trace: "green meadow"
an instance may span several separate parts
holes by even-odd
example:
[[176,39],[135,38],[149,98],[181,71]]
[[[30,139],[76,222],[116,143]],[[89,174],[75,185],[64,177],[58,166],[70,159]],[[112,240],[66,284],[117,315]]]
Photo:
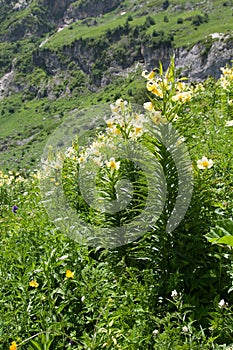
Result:
[[[166,198],[161,213],[155,222],[150,222],[146,232],[125,244],[112,246],[96,245],[70,237],[69,228],[62,230],[55,221],[63,220],[61,202],[55,200],[53,213],[50,215],[45,204],[41,184],[45,180],[49,191],[55,194],[58,184],[54,165],[43,173],[39,161],[36,167],[16,169],[14,162],[6,164],[8,168],[0,173],[0,220],[1,224],[0,301],[0,341],[3,349],[41,349],[149,349],[231,349],[233,342],[232,284],[233,208],[232,117],[233,113],[232,100],[232,68],[228,69],[219,80],[209,79],[200,84],[178,83],[171,60],[170,70],[165,76],[163,72],[155,75],[146,90],[146,79],[135,76],[135,84],[143,84],[140,105],[145,107],[144,117],[132,114],[120,96],[109,96],[108,104],[112,104],[113,121],[107,123],[108,126],[91,135],[86,149],[75,140],[64,160],[60,174],[65,196],[78,217],[94,227],[93,235],[106,227],[111,230],[118,226],[123,227],[145,212],[145,204],[151,188],[141,169],[131,161],[116,157],[101,163],[104,154],[99,154],[100,160],[96,181],[101,205],[117,198],[115,188],[118,181],[128,178],[131,182],[133,190],[132,200],[127,208],[118,212],[105,213],[89,206],[82,199],[77,178],[83,160],[90,152],[92,143],[97,145],[96,136],[107,144],[117,136],[117,140],[133,140],[157,159],[164,174],[167,185]],[[193,185],[191,201],[178,225],[169,232],[166,228],[174,207],[187,197],[187,192],[183,193],[183,199],[178,194],[181,173],[185,175],[189,186]],[[61,120],[46,122],[44,111],[46,100],[37,104],[38,116],[30,119],[30,126],[35,125],[35,133],[40,132],[42,144]],[[164,144],[156,133],[167,129],[167,138]],[[175,163],[173,157],[180,148],[186,150]],[[179,133],[174,139],[169,137],[171,127]],[[49,108],[59,110],[59,104],[54,102]],[[28,115],[34,106],[32,102],[27,105]],[[12,123],[12,129],[18,130],[12,119],[5,122]],[[75,103],[71,99],[67,108],[73,108]],[[160,189],[155,172],[154,183]],[[90,106],[91,98],[86,100],[86,107]],[[78,235],[85,237],[81,227]],[[191,160],[187,167],[186,156]],[[45,126],[39,130],[40,123]]]

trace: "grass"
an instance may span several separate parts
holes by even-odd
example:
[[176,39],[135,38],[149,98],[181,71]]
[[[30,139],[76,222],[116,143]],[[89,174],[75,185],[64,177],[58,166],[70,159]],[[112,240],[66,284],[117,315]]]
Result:
[[[146,32],[151,35],[154,30],[162,30],[165,32],[174,32],[174,43],[175,47],[187,46],[192,45],[197,42],[204,39],[208,35],[212,33],[224,33],[233,31],[232,14],[228,9],[228,7],[224,7],[220,1],[213,1],[212,4],[206,5],[199,5],[197,9],[190,11],[174,12],[171,10],[172,2],[166,11],[163,11],[156,14],[153,12],[148,11],[148,15],[141,15],[142,10],[139,10],[134,13],[129,11],[123,16],[116,12],[104,15],[101,19],[97,19],[97,24],[93,26],[82,25],[82,20],[72,24],[60,32],[53,35],[45,45],[43,46],[55,50],[65,44],[67,45],[71,44],[74,40],[90,38],[96,38],[106,33],[108,29],[112,29],[125,24],[127,17],[131,15],[133,17],[133,21],[129,22],[130,26],[132,27],[140,26],[144,24],[147,16],[150,15],[155,21],[155,25],[152,25]],[[186,20],[197,15],[202,15],[207,12],[209,21],[198,26],[191,25],[192,19]],[[185,21],[181,24],[176,24],[179,17]],[[163,18],[165,14],[168,18],[170,22],[164,22]],[[129,4],[125,4],[126,9]],[[224,21],[220,20],[224,17]]]
[[[146,234],[133,243],[111,249],[100,246],[94,247],[71,239],[66,231],[62,231],[49,214],[42,193],[40,175],[37,170],[40,166],[40,158],[48,138],[61,123],[65,123],[70,112],[95,105],[109,104],[122,97],[141,106],[149,99],[140,67],[126,77],[121,77],[96,92],[90,92],[94,87],[89,79],[79,74],[72,76],[74,68],[68,68],[66,80],[84,79],[83,85],[78,84],[73,93],[63,97],[45,98],[35,98],[29,94],[29,88],[18,94],[13,93],[1,101],[0,112],[0,222],[1,226],[0,297],[0,348],[12,350],[15,341],[19,350],[89,349],[156,350],[180,349],[185,350],[224,350],[233,346],[232,245],[210,243],[212,239],[227,235],[232,243],[232,226],[233,200],[232,193],[233,175],[232,149],[233,129],[225,124],[233,118],[232,100],[233,88],[232,81],[229,91],[223,89],[220,82],[210,78],[204,82],[202,88],[196,89],[190,101],[176,109],[178,116],[171,123],[185,140],[179,139],[177,144],[184,142],[189,151],[192,164],[193,184],[193,196],[185,216],[176,229],[168,233],[165,229],[180,184],[177,179],[178,172],[170,153],[154,135],[144,135],[137,140],[154,153],[165,174],[167,186],[165,206],[159,219]],[[97,26],[89,27],[79,21],[60,32],[53,34],[43,48],[58,51],[78,38],[100,38],[108,30],[123,25],[130,14],[133,18],[128,25],[135,27],[144,24],[148,15],[156,22],[145,31],[150,36],[154,30],[174,33],[174,43],[176,47],[192,45],[214,32],[232,32],[231,1],[225,7],[221,1],[202,2],[188,1],[195,7],[193,12],[179,10],[172,12],[172,6],[188,2],[171,0],[167,11],[156,13],[164,1],[149,1],[147,8],[144,1],[124,1],[117,10],[97,19]],[[133,205],[116,215],[98,211],[86,205],[80,196],[77,175],[77,157],[64,163],[62,188],[69,202],[85,220],[103,225],[108,223],[112,227],[125,218],[129,221],[134,218],[132,214],[144,208],[142,201],[136,209]],[[20,60],[17,65],[19,82],[38,87],[46,81],[64,92],[67,84],[61,73],[61,84],[56,85],[51,77],[42,69],[35,71],[28,63],[34,48],[38,48],[41,38],[34,44],[27,39],[19,42]],[[130,169],[127,173],[132,177],[138,199],[145,199],[145,180],[140,172]],[[102,194],[116,196],[111,172],[95,182],[102,187]],[[209,22],[195,27],[186,18],[208,12]],[[2,43],[2,57],[17,57],[16,44]],[[61,222],[67,209],[62,207],[57,196],[52,213]],[[210,169],[199,169],[196,162],[204,156],[214,161]],[[49,190],[55,191],[58,185],[55,177],[50,177]],[[182,172],[187,165],[182,158],[178,160]],[[126,176],[125,167],[120,174],[124,186]],[[155,95],[150,95],[152,103],[160,104]],[[144,5],[135,12],[130,10],[138,4]],[[14,17],[21,20],[26,12]],[[184,19],[183,23],[176,24],[179,17]],[[164,22],[164,14],[169,18],[169,22]],[[30,74],[21,71],[29,67]],[[121,17],[120,12],[125,10],[126,14]]]
[[[66,231],[62,231],[46,210],[48,202],[44,202],[43,178],[31,168],[27,175],[22,168],[20,174],[14,171],[13,161],[8,163],[9,172],[0,173],[0,221],[1,225],[0,298],[0,343],[4,349],[10,349],[10,345],[15,341],[19,350],[89,349],[156,350],[178,349],[187,350],[221,350],[229,348],[233,344],[232,247],[225,244],[211,244],[205,236],[219,235],[219,224],[223,222],[222,232],[232,238],[232,234],[227,228],[232,226],[233,202],[232,183],[233,162],[231,157],[233,129],[226,126],[226,122],[233,119],[233,109],[229,102],[233,89],[232,81],[228,91],[224,90],[219,81],[208,79],[195,89],[189,102],[180,105],[169,96],[165,108],[172,104],[178,114],[171,124],[185,140],[181,139],[175,148],[183,142],[188,148],[192,165],[193,183],[193,196],[189,207],[179,226],[173,232],[167,233],[165,227],[174,204],[173,190],[177,184],[177,173],[170,155],[174,145],[167,150],[153,134],[136,139],[137,144],[143,144],[151,154],[155,154],[165,174],[167,186],[167,199],[164,210],[159,219],[144,236],[131,244],[110,249],[90,246],[71,239]],[[50,103],[47,99],[28,101],[26,111],[22,112],[19,99],[12,95],[4,104],[18,109],[19,117],[28,132],[42,124],[46,106],[50,108],[50,116],[46,117],[47,128],[54,128],[55,124],[52,112],[64,112],[63,121],[66,117],[65,113],[75,107],[74,100],[60,99]],[[130,89],[140,106],[148,100],[147,91],[141,90],[142,79],[136,71],[126,80],[122,80],[102,93],[88,95],[76,102],[81,107],[87,107],[99,101],[113,103],[114,94],[121,94],[124,98]],[[80,194],[77,182],[73,182],[77,169],[77,159],[67,157],[62,169],[64,191],[70,204],[76,205],[77,212],[87,220],[95,219],[95,215],[105,215],[106,223],[114,224],[117,214],[95,212],[91,207],[81,213],[84,204],[77,205],[77,201]],[[104,165],[105,175],[101,181],[108,179],[103,193],[107,193],[110,184],[120,175],[124,179],[136,174],[141,181],[141,172],[123,166],[119,172],[110,173]],[[55,198],[53,216],[59,221],[66,211]],[[214,161],[211,168],[199,169],[196,162],[204,156]],[[4,137],[8,137],[6,127],[14,129],[14,119],[8,115],[4,125]],[[50,192],[56,191],[57,185],[56,178],[47,176]],[[145,194],[144,184],[135,177],[133,185],[137,184],[142,199]],[[153,103],[164,103],[154,95],[150,95]],[[127,211],[122,210],[118,215],[129,215],[132,210],[131,206]],[[179,158],[180,171],[185,170],[186,164]],[[74,141],[75,152],[79,155],[77,145]],[[32,113],[37,107],[37,115],[33,117]],[[31,114],[31,125],[27,122]]]
[[92,105],[98,105],[104,103],[108,103],[122,96],[126,98],[130,98],[133,101],[140,101],[140,92],[144,87],[144,83],[139,72],[130,74],[127,79],[122,78],[117,80],[105,89],[95,93],[86,92],[80,93],[74,97],[67,97],[50,100],[48,98],[34,99],[22,103],[22,95],[16,94],[4,99],[0,108],[0,122],[2,126],[0,132],[0,144],[3,149],[0,153],[0,163],[2,169],[9,169],[10,166],[14,169],[33,167],[37,166],[47,139],[52,132],[73,110],[78,109],[85,108]]

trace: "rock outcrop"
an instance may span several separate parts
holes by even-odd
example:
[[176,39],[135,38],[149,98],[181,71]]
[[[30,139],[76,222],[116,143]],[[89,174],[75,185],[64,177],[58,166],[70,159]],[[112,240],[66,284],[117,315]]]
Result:
[[89,1],[85,1],[71,4],[68,8],[65,14],[64,18],[66,22],[74,21],[90,17],[97,17],[104,14],[109,12],[112,11],[119,6],[122,1],[123,0],[87,0]]
[[165,68],[168,66],[171,54],[175,56],[175,60],[176,68],[180,70],[182,75],[188,77],[192,80],[200,81],[205,79],[210,76],[217,78],[219,78],[221,73],[220,68],[225,66],[227,64],[231,64],[233,56],[233,36],[229,35],[217,34],[210,36],[208,36],[205,41],[197,43],[191,48],[182,47],[175,49],[167,47],[162,47],[158,50],[152,50],[145,47],[143,49],[144,62],[147,69],[152,69],[157,66],[159,61],[163,62]]

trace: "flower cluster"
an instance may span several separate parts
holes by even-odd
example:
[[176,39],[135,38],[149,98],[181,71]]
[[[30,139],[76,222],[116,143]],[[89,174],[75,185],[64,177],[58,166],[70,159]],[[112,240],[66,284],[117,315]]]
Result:
[[23,177],[21,176],[19,172],[15,173],[14,173],[11,171],[8,172],[8,174],[4,174],[0,169],[0,187],[4,186],[5,185],[9,186],[13,184],[25,182],[28,180]]
[[151,102],[144,103],[144,108],[151,112],[160,113],[164,118],[165,116],[169,119],[174,119],[176,113],[180,106],[185,103],[190,101],[192,96],[193,90],[190,86],[181,79],[175,80],[175,74],[174,59],[171,59],[170,65],[165,73],[163,73],[162,65],[160,65],[159,72],[160,73],[156,74],[156,70],[150,71],[152,72],[144,71],[142,72],[142,76],[147,79],[146,87],[153,97],[152,96]]
[[131,107],[127,102],[122,99],[118,99],[115,103],[110,105],[111,110],[112,114],[111,118],[106,120],[106,122],[108,129],[106,130],[108,134],[121,135],[129,139],[136,139],[141,136],[144,129],[144,124],[146,121],[145,115],[132,112]]
[[233,67],[226,67],[228,66],[220,68],[222,72],[222,74],[219,80],[220,84],[221,87],[225,90],[230,91],[232,87],[233,81]]
[[98,133],[96,137],[89,146],[80,147],[77,154],[74,146],[70,147],[66,150],[65,155],[68,158],[78,162],[81,165],[90,160],[95,163],[98,167],[108,169],[109,169],[111,173],[120,169],[120,161],[118,161],[111,155],[111,151],[116,153],[117,149],[116,144],[121,140],[134,140],[139,138],[145,130],[145,124],[148,120],[144,114],[133,112],[130,104],[122,99],[118,99],[115,103],[110,105],[111,112],[111,116],[105,119],[106,128]]

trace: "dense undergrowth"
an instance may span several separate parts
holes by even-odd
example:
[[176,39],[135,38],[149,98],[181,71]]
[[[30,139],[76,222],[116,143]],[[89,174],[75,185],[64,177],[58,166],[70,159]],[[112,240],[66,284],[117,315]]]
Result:
[[[148,96],[144,101],[144,119],[134,119],[136,114],[124,114],[129,105],[119,98],[112,106],[112,118],[101,131],[101,138],[106,141],[117,135],[118,139],[123,135],[125,140],[131,138],[139,144],[145,146],[158,160],[165,174],[168,190],[163,210],[157,222],[152,225],[143,236],[133,241],[107,249],[102,246],[95,248],[71,239],[50,220],[43,204],[40,184],[42,175],[38,171],[24,172],[9,171],[0,173],[0,207],[1,241],[0,284],[0,341],[2,349],[124,349],[165,349],[230,349],[233,342],[232,292],[233,288],[232,239],[233,184],[232,171],[232,115],[233,74],[231,68],[224,68],[220,80],[209,79],[198,85],[176,80],[173,59],[167,72],[160,70],[143,74],[147,81]],[[120,211],[122,225],[133,219],[139,210],[143,212],[148,191],[141,170],[115,155],[115,158],[97,159],[101,175],[96,183],[103,200],[114,199],[117,193],[113,191],[116,179],[128,175],[133,185],[134,193],[132,204],[128,211]],[[176,201],[179,175],[171,157],[172,150],[151,132],[170,125],[182,136],[177,139],[176,148],[183,144],[187,147],[192,164],[193,190],[191,202],[183,219],[177,227],[170,231],[166,227]],[[83,148],[75,141],[66,154],[63,172],[63,187],[71,205],[86,221],[100,227],[116,227],[116,214],[104,216],[81,201],[81,194],[77,188],[77,172],[90,150]],[[177,162],[186,175],[187,165],[182,156]],[[56,179],[51,177],[51,191],[57,186]],[[54,209],[60,214],[59,200]],[[91,135],[93,143],[100,136]],[[119,116],[122,112],[125,118],[124,123]]]

